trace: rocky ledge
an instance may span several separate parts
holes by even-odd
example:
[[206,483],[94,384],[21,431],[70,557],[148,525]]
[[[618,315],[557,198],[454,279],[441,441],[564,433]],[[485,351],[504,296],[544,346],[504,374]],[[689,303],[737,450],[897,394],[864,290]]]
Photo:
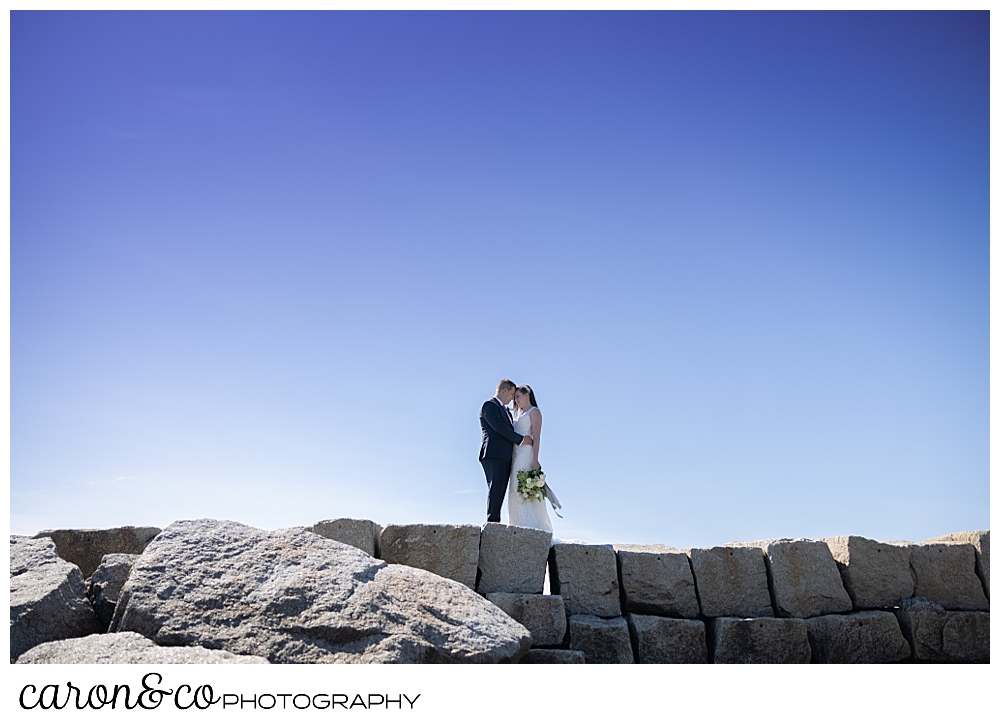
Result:
[[140,634],[127,632],[112,634],[94,634],[80,638],[55,641],[38,645],[27,652],[18,659],[17,663],[28,664],[262,664],[270,664],[267,659],[256,656],[243,656],[219,650],[211,650],[200,646],[172,647],[159,646]]
[[596,545],[552,540],[548,533],[505,525],[386,525],[349,519],[328,519],[309,527],[267,531],[225,520],[178,521],[166,528],[44,531],[33,538],[11,536],[11,662],[28,663],[780,663],[989,662],[989,531],[965,531],[917,543],[876,541],[856,536],[822,539],[778,539],[683,550],[662,545]]
[[227,521],[199,520],[174,523],[157,536],[136,562],[118,600],[110,631],[134,631],[163,646],[197,646],[265,657],[273,663],[501,663],[519,660],[532,643],[527,629],[466,586],[425,571],[375,559],[360,550],[301,529],[266,531]]

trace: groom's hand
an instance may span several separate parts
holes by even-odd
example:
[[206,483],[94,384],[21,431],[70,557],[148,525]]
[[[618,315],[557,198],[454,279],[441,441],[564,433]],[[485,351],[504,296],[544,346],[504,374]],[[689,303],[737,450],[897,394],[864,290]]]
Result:
[[529,435],[525,435],[519,446],[529,446],[533,445],[533,438]]

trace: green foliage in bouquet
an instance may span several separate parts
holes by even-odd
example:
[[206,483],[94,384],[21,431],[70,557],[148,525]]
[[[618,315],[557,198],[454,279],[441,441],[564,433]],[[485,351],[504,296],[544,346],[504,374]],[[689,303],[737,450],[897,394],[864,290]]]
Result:
[[540,467],[530,470],[517,472],[518,488],[519,495],[525,500],[541,500],[546,497],[545,488],[545,475]]

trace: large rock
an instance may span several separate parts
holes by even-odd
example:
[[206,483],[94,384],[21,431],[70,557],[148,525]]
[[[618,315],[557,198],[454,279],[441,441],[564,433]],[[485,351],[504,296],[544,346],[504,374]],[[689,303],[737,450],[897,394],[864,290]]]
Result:
[[924,542],[959,542],[972,544],[976,550],[976,572],[982,581],[986,597],[990,598],[990,582],[989,578],[990,558],[990,530],[975,530],[950,534],[930,539]]
[[387,525],[380,534],[379,547],[381,558],[387,562],[419,568],[463,584],[471,589],[475,589],[479,556],[480,527],[471,525],[442,525],[413,524],[409,525]]
[[520,661],[521,664],[582,664],[586,663],[584,654],[580,651],[561,649],[531,649]]
[[163,531],[136,562],[120,597],[111,628],[113,632],[135,631],[161,645],[203,647],[265,657],[273,663],[515,663],[530,647],[529,631],[466,586],[422,570],[384,563],[356,549],[300,529],[265,531],[228,521],[198,520],[176,522]]
[[381,526],[373,521],[360,519],[341,518],[337,519],[329,519],[318,522],[308,529],[313,532],[324,537],[356,547],[373,557],[379,557],[378,542],[381,531]]
[[989,612],[969,611],[947,611],[939,605],[921,598],[915,598],[903,603],[897,613],[902,632],[912,647],[914,657],[917,661],[978,663],[990,661],[990,616]]
[[549,563],[550,584],[552,593],[562,595],[568,615],[589,615],[605,617],[617,617],[621,615],[616,557],[613,547],[609,545],[589,545],[573,543],[556,543],[551,548]]
[[910,645],[904,637],[895,615],[887,611],[862,611],[845,615],[828,615],[807,619],[806,623],[812,654],[812,663],[892,663],[909,659],[911,655]]
[[589,615],[574,615],[569,617],[570,649],[584,652],[587,664],[630,664],[634,662],[628,625],[624,618],[605,619]]
[[781,539],[753,543],[764,551],[773,605],[776,615],[780,617],[799,618],[850,611],[854,606],[844,586],[837,565],[825,541],[802,539]]
[[703,621],[634,614],[628,614],[628,625],[636,657],[636,663],[645,664],[695,664],[708,662],[708,654],[706,638],[706,628]]
[[614,545],[625,609],[632,612],[689,618],[697,618],[700,612],[695,583],[687,553],[667,546]]
[[562,597],[557,595],[525,594],[497,592],[487,594],[486,598],[512,618],[527,628],[532,635],[532,646],[548,646],[562,643],[566,635],[567,620]]
[[41,644],[28,651],[18,659],[17,664],[135,664],[148,665],[171,664],[269,664],[268,660],[258,656],[242,656],[219,650],[211,650],[199,646],[177,647],[161,647],[137,633],[128,632],[111,634],[95,634],[80,638]]
[[89,578],[100,564],[104,556],[112,553],[141,554],[150,541],[160,532],[160,528],[127,526],[113,529],[75,529],[43,530],[33,536],[35,538],[51,538],[55,543],[59,557],[78,566],[85,578]]
[[913,596],[914,580],[910,567],[910,552],[907,547],[889,544],[857,536],[841,536],[825,540],[839,568],[845,588],[854,604],[854,609],[883,609],[897,606],[903,601]]
[[111,621],[121,590],[128,578],[137,555],[123,554],[109,554],[104,557],[100,566],[96,569],[89,582],[88,595],[100,622],[102,631],[107,631]]
[[86,587],[79,567],[59,558],[53,541],[48,539],[35,539],[19,536],[10,536],[10,660],[14,661],[26,651],[42,643],[92,634],[99,631],[98,619],[86,595]]
[[481,575],[476,589],[481,593],[502,592],[540,594],[543,590],[546,564],[551,543],[551,533],[537,529],[506,525],[489,521],[483,526],[480,541],[478,567]]
[[910,545],[911,567],[915,576],[914,597],[923,598],[938,604],[946,609],[961,610],[988,610],[989,603],[985,595],[982,582],[976,574],[976,551],[972,544],[942,542]]
[[805,620],[782,618],[739,618],[722,617],[711,621],[713,663],[781,664],[786,663],[810,663],[811,652]]
[[706,618],[727,617],[774,617],[769,589],[764,555],[760,547],[730,545],[705,549],[694,548],[690,550],[690,558],[702,613]]

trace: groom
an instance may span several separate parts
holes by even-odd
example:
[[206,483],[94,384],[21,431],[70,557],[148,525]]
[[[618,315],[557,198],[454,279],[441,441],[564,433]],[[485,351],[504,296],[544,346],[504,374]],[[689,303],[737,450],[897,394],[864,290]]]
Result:
[[508,483],[515,445],[533,445],[533,439],[529,436],[523,436],[514,431],[512,417],[506,406],[513,400],[516,387],[515,383],[508,379],[503,379],[497,384],[496,395],[483,404],[480,415],[480,422],[482,430],[482,443],[479,458],[485,472],[488,488],[487,522],[500,522],[501,509]]

